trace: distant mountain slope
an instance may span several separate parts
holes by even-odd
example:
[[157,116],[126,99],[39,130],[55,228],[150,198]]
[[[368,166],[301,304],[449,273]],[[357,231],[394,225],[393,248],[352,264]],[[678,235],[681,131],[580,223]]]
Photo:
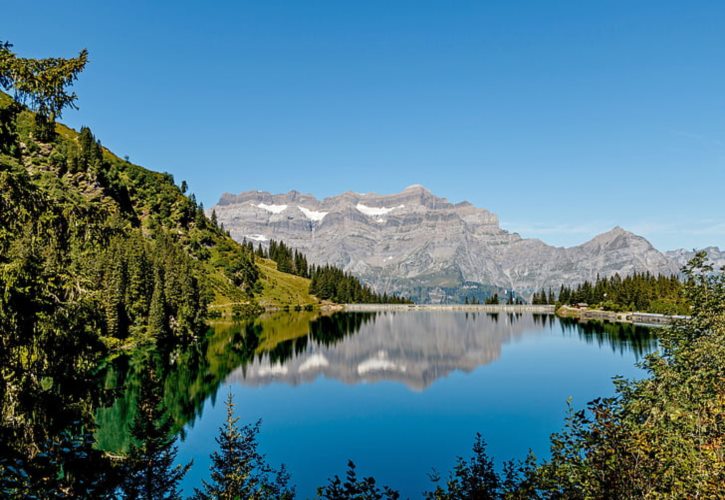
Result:
[[245,192],[238,195],[224,194],[214,208],[218,218],[238,242],[245,239],[263,243],[271,238],[281,240],[302,251],[316,264],[331,263],[355,274],[381,292],[396,292],[423,302],[444,302],[453,300],[463,287],[488,286],[511,289],[527,297],[535,290],[594,279],[596,275],[627,274],[638,270],[669,274],[677,271],[676,266],[645,239],[617,227],[584,244],[569,248],[556,248],[538,240],[523,238],[500,228],[496,214],[465,202],[454,204],[434,195],[422,186],[416,185],[392,195],[346,193],[321,200],[295,191],[276,195],[257,191]]
[[[696,254],[695,250],[678,249],[665,252],[665,255],[676,263],[680,267],[681,267],[688,263],[691,258]],[[725,251],[721,251],[719,247],[715,246],[710,246],[701,250],[706,252],[710,261],[714,266],[717,269],[725,266]]]

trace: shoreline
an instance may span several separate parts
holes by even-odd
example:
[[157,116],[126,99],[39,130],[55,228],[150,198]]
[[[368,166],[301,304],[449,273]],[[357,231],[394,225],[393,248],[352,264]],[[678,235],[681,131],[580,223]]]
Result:
[[[323,313],[344,312],[378,312],[443,311],[481,313],[515,313],[554,314],[558,317],[575,319],[583,321],[601,321],[615,323],[623,323],[650,326],[664,326],[669,325],[678,320],[688,319],[688,316],[659,314],[634,311],[617,312],[586,308],[580,308],[564,305],[558,308],[554,305],[510,304],[382,304],[375,303],[355,304],[339,304],[327,302],[322,303],[291,306],[281,306],[275,305],[259,306],[253,311],[249,311],[250,306],[253,310],[255,305],[247,303],[243,305],[247,312],[241,316],[253,317],[262,313],[285,312],[318,311]],[[232,317],[231,312],[230,304],[210,306],[221,313],[220,317],[208,319],[215,320],[224,320]]]
[[525,304],[513,305],[501,304],[497,305],[485,304],[468,305],[462,304],[351,304],[343,304],[343,310],[350,312],[368,312],[391,311],[452,311],[475,312],[508,313],[520,313],[525,312],[530,313],[551,314],[555,313],[555,305],[533,305]]
[[678,320],[686,320],[688,316],[658,314],[635,311],[617,312],[567,306],[561,306],[557,309],[555,305],[510,305],[506,304],[492,305],[436,304],[341,304],[335,310],[343,310],[347,312],[372,312],[437,311],[450,311],[496,313],[517,313],[554,314],[559,317],[576,319],[583,321],[599,321],[650,326],[664,326],[669,325]]
[[669,315],[632,311],[618,312],[584,308],[579,308],[568,306],[560,306],[556,311],[556,315],[560,317],[571,318],[586,321],[590,320],[632,324],[650,326],[658,326],[669,325],[678,320],[685,320],[689,318],[688,316],[676,315]]

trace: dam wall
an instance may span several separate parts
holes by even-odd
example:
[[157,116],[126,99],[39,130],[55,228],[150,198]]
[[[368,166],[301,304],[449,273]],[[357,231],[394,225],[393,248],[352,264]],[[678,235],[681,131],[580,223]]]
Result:
[[344,304],[344,311],[357,312],[401,311],[451,311],[474,312],[507,313],[523,313],[554,314],[555,310],[555,305],[509,305],[505,304],[491,305],[439,304]]

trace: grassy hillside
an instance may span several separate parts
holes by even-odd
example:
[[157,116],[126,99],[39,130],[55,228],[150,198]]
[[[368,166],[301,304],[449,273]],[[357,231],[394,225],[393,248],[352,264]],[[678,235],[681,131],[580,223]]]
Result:
[[271,307],[288,306],[293,307],[298,306],[319,305],[320,301],[309,293],[310,285],[309,279],[278,271],[276,262],[266,259],[258,259],[256,261],[260,274],[260,282],[262,285],[262,292],[258,297],[259,304],[266,307]]
[[316,308],[324,303],[309,293],[310,283],[309,279],[282,272],[278,270],[275,262],[268,259],[256,258],[255,263],[259,272],[259,278],[257,282],[251,299],[247,298],[241,301],[231,301],[224,296],[217,296],[214,302],[209,307],[213,317],[230,318],[244,313],[250,307],[256,306],[260,309],[272,310],[279,309],[303,309]]

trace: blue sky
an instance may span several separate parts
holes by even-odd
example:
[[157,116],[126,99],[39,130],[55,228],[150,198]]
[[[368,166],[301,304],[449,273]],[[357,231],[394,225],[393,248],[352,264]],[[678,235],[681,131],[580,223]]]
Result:
[[80,109],[63,115],[70,126],[88,125],[107,147],[149,168],[171,172],[179,182],[184,178],[207,207],[223,193],[256,189],[280,192],[295,189],[322,197],[345,191],[392,193],[416,182],[453,201],[467,200],[498,213],[505,228],[558,245],[577,244],[617,224],[647,237],[660,249],[725,244],[725,1],[489,1],[351,1],[161,2],[44,2],[5,0],[0,25],[0,39],[11,40],[20,56],[69,56],[86,46],[91,62],[76,85]]

